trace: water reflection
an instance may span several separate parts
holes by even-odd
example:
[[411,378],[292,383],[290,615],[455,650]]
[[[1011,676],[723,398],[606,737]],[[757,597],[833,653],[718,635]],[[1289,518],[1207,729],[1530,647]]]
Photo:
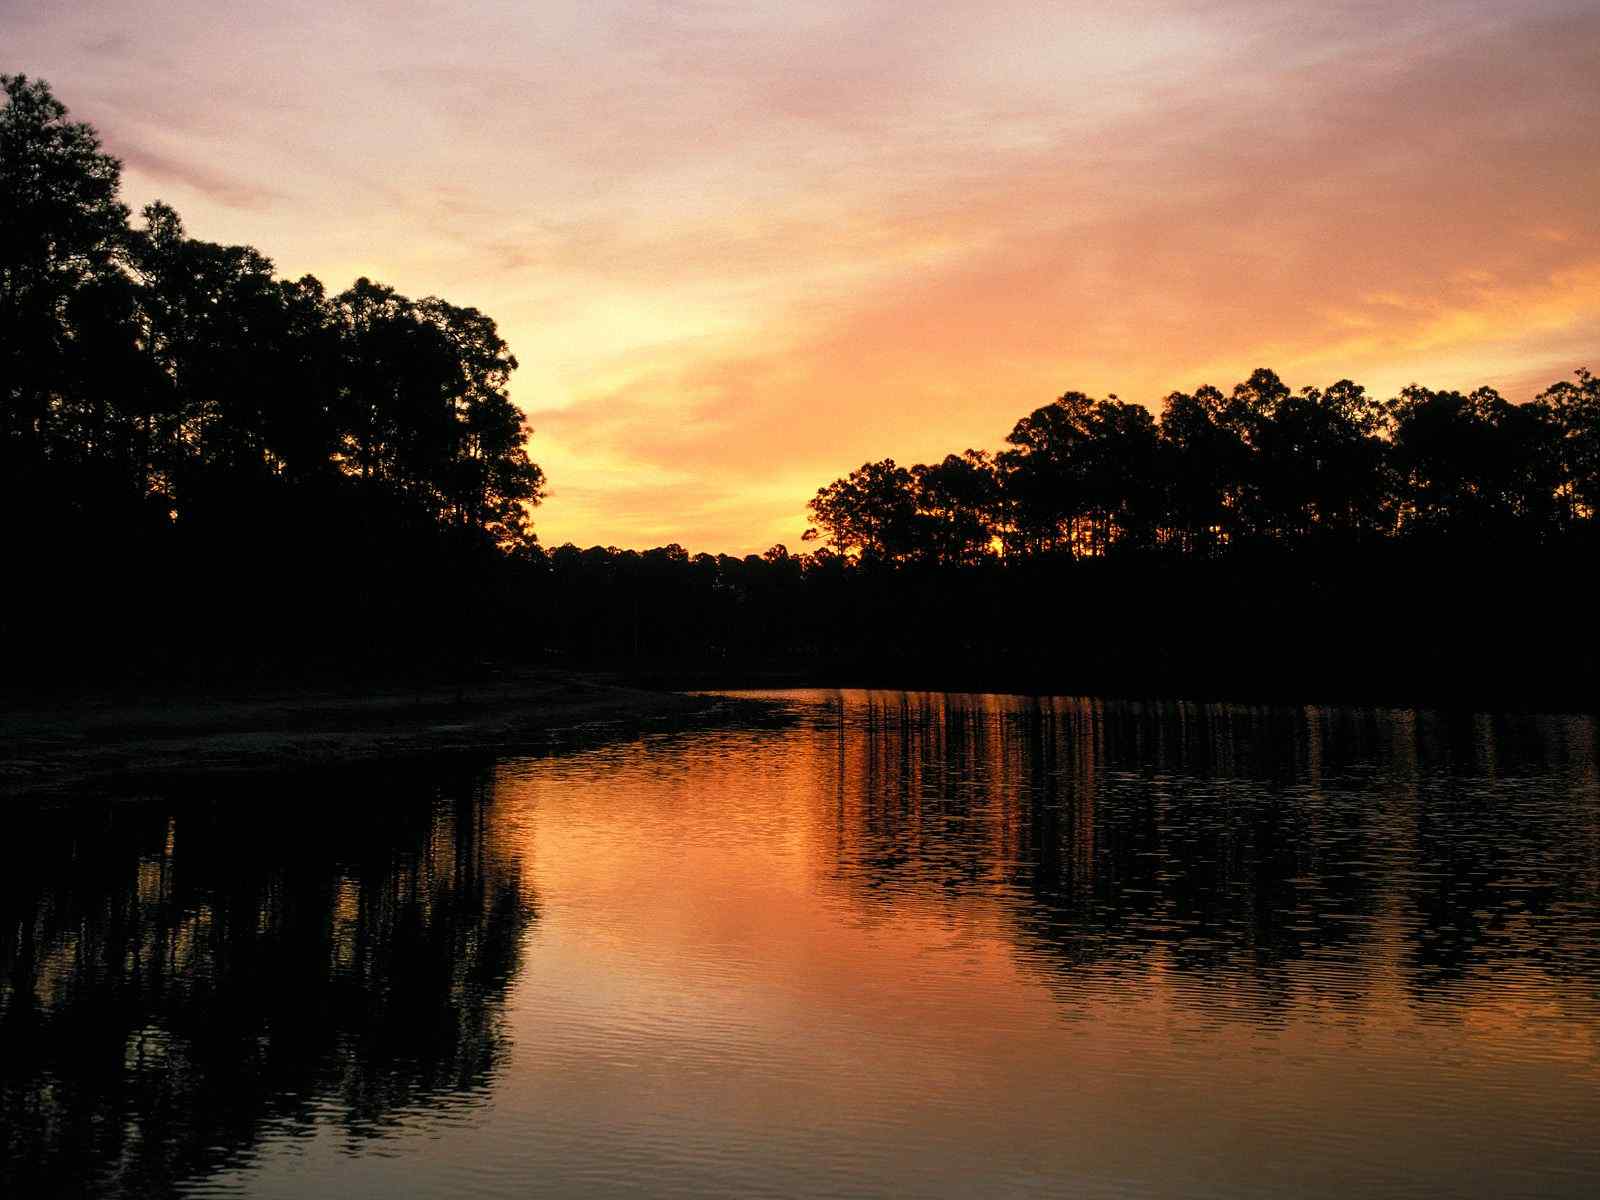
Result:
[[1600,1182],[1600,748],[1591,718],[1478,718],[1383,710],[1267,708],[807,691],[780,698],[784,718],[738,713],[725,725],[583,747],[439,784],[353,775],[309,796],[270,782],[258,793],[15,816],[17,868],[4,880],[0,1049],[7,1184],[65,1180],[100,1192],[238,1195],[648,1195],[1591,1196]]
[[162,1195],[183,1181],[243,1161],[266,1133],[301,1135],[335,1125],[350,1148],[412,1119],[479,1103],[507,1050],[500,1009],[534,911],[519,846],[508,843],[492,789],[482,776],[433,785],[389,778],[258,788],[230,788],[175,804],[132,803],[10,815],[10,856],[0,900],[0,1194]]
[[1596,727],[1592,718],[1468,717],[1352,709],[1296,709],[867,693],[836,697],[830,786],[836,807],[835,875],[865,905],[899,903],[909,894],[949,897],[1009,884],[1019,940],[1055,961],[1064,987],[1084,968],[1145,974],[1158,956],[1162,970],[1192,974],[1196,986],[1231,990],[1230,973],[1248,974],[1254,999],[1268,1007],[1291,1002],[1288,966],[1307,959],[1339,969],[1299,973],[1303,989],[1323,989],[1334,977],[1347,999],[1358,999],[1388,940],[1399,939],[1406,985],[1420,1004],[1449,1004],[1453,981],[1519,966],[1600,984],[1600,791],[1596,782]]

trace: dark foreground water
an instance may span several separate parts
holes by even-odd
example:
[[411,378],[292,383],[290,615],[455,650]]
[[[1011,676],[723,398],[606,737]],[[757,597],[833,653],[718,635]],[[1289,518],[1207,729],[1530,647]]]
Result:
[[459,1196],[1592,1196],[1600,1194],[1600,817],[1596,724],[1588,718],[1462,718],[1389,711],[1241,708],[815,692],[787,696],[787,715],[497,765],[231,785],[184,797],[7,812],[0,896],[0,1195]]

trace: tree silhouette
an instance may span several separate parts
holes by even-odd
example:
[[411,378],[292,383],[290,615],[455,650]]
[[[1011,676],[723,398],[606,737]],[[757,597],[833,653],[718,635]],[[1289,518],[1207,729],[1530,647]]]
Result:
[[1174,391],[1166,399],[1160,421],[1163,473],[1167,486],[1169,540],[1180,552],[1204,558],[1213,557],[1243,533],[1239,520],[1244,504],[1242,486],[1250,451],[1238,427],[1228,418],[1226,398],[1215,387],[1203,386],[1192,395]]
[[915,547],[917,516],[916,501],[911,472],[897,465],[892,458],[866,464],[818,492],[809,504],[815,523],[841,548],[861,554],[871,561],[892,562],[906,558]]
[[942,566],[973,565],[990,552],[993,535],[991,524],[999,500],[998,479],[993,462],[985,452],[968,449],[963,455],[949,455],[934,465],[916,465],[911,472],[915,486],[915,502],[930,552]]
[[1570,529],[1581,521],[1593,522],[1600,510],[1600,380],[1585,368],[1575,372],[1575,381],[1560,381],[1539,395],[1538,401],[1547,407],[1550,419],[1554,424],[1557,503],[1563,523]]
[[1414,385],[1406,388],[1391,406],[1393,464],[1398,477],[1398,501],[1402,523],[1428,535],[1483,539],[1491,543],[1518,534],[1537,538],[1547,533],[1557,505],[1558,470],[1555,430],[1544,404],[1511,405],[1490,387],[1468,393],[1431,391]]
[[44,83],[19,75],[2,75],[5,105],[0,111],[0,361],[5,401],[0,443],[8,472],[35,470],[57,454],[69,454],[76,440],[69,416],[94,406],[77,388],[73,361],[78,349],[67,315],[77,294],[112,276],[126,244],[127,210],[119,201],[120,162],[102,152],[98,137],[88,125],[66,121],[66,110]]
[[[28,584],[0,598],[0,634],[29,633],[42,667],[59,672],[68,658],[112,666],[126,656],[175,652],[196,660],[300,652],[308,640],[380,655],[397,631],[450,642],[518,620],[517,603],[454,625],[439,620],[454,594],[479,604],[509,593],[535,543],[528,512],[543,496],[543,474],[526,452],[529,429],[505,390],[517,363],[488,315],[432,297],[414,301],[366,278],[333,296],[314,277],[285,282],[259,250],[192,239],[172,207],[151,203],[135,226],[119,197],[120,165],[39,81],[5,75],[0,124],[0,527],[10,569]],[[108,579],[125,585],[115,607],[103,603]]]

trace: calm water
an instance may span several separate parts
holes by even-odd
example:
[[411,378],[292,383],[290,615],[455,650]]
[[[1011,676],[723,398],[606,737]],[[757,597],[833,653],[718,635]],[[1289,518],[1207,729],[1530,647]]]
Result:
[[813,691],[786,695],[778,715],[497,765],[220,787],[202,795],[9,812],[0,909],[0,1194],[259,1196],[1351,1196],[1592,1196],[1600,1193],[1600,810],[1596,724],[1588,718],[1460,718],[1392,711],[1165,706]]

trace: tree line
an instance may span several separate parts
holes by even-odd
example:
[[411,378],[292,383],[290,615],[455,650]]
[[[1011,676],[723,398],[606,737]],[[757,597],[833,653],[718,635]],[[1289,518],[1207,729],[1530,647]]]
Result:
[[921,560],[951,566],[1052,555],[1082,559],[1133,553],[1208,559],[1265,547],[1317,550],[1389,539],[1477,544],[1488,551],[1508,541],[1546,543],[1592,535],[1600,498],[1600,380],[1584,369],[1525,404],[1513,404],[1488,387],[1465,393],[1410,386],[1383,402],[1349,380],[1292,392],[1272,370],[1262,368],[1227,393],[1211,386],[1167,395],[1158,417],[1144,406],[1070,392],[1018,420],[997,455],[975,450],[907,468],[889,459],[866,464],[820,490],[809,505],[816,527],[842,553],[887,565]]
[[451,594],[481,586],[535,544],[528,513],[543,493],[543,474],[527,455],[527,424],[505,390],[516,361],[488,315],[432,297],[416,300],[365,278],[334,294],[315,278],[282,279],[259,250],[194,240],[170,206],[152,203],[135,219],[120,198],[120,166],[89,125],[73,121],[45,83],[15,74],[0,81],[0,508],[12,585],[0,605],[0,626],[9,645],[102,656],[137,644],[224,639],[231,646],[261,645],[286,628],[291,642],[328,633],[379,652],[399,637],[448,627]]
[[1600,632],[1586,605],[1600,527],[1600,381],[1586,370],[1519,405],[1484,387],[1468,394],[1411,387],[1382,402],[1351,381],[1293,392],[1264,368],[1227,393],[1211,386],[1167,397],[1161,411],[1072,392],[1018,420],[998,454],[972,450],[929,465],[871,461],[818,491],[810,506],[817,549],[796,555],[780,544],[758,556],[693,555],[676,545],[641,551],[565,546],[533,555],[545,645],[575,660],[619,665],[670,681],[855,683],[948,688],[1447,700],[1480,704],[1595,704]]

